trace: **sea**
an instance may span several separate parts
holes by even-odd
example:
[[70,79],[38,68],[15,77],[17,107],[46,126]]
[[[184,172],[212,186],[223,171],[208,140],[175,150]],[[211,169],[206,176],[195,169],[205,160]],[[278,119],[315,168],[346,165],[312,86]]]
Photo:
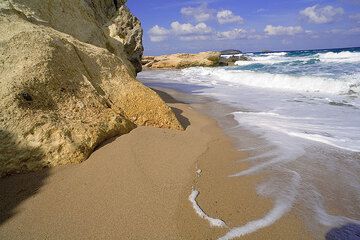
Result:
[[220,239],[228,239],[249,234],[262,228],[269,227],[291,210],[302,218],[309,230],[320,240],[337,228],[360,225],[360,48],[337,49],[287,51],[264,53],[244,53],[253,61],[238,61],[235,66],[209,68],[197,67],[180,70],[153,70],[140,73],[138,78],[148,86],[170,88],[194,95],[208,96],[223,104],[229,105],[235,110],[229,114],[236,120],[236,126],[224,127],[227,133],[236,139],[238,149],[247,152],[250,156],[244,160],[251,166],[243,171],[234,173],[228,177],[238,178],[256,174],[264,174],[265,180],[257,185],[257,191],[259,195],[273,199],[274,206],[264,217],[229,230],[228,234]]

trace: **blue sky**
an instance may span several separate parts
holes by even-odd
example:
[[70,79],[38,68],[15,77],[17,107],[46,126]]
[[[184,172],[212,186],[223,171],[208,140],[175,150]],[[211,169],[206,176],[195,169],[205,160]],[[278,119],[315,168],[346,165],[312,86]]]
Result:
[[221,50],[233,48],[244,51],[283,50],[331,48],[360,46],[360,0],[278,0],[274,1],[260,0],[243,1],[239,0],[155,0],[148,1],[140,0],[128,0],[128,6],[134,14],[141,20],[144,31],[144,46],[146,55],[155,55],[182,52],[196,52],[212,50]]

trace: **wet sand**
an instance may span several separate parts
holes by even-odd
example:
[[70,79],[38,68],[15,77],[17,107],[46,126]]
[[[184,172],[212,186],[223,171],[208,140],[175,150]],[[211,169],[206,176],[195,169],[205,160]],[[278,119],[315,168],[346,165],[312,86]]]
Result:
[[[173,108],[182,124],[186,127],[186,131],[177,131],[147,127],[139,127],[130,133],[108,141],[96,150],[87,161],[81,164],[48,169],[35,173],[11,176],[0,180],[0,239],[188,239],[217,239],[227,232],[229,228],[211,228],[208,222],[197,215],[188,199],[194,186],[200,193],[196,200],[205,213],[214,218],[221,218],[230,228],[243,225],[249,222],[263,217],[273,207],[272,201],[258,196],[256,192],[256,184],[262,180],[262,175],[229,179],[229,175],[247,168],[246,164],[237,162],[247,155],[237,150],[233,145],[232,139],[226,136],[215,120],[206,116],[201,112],[224,107],[216,103],[211,103],[205,98],[193,104],[185,104],[175,99],[185,99],[183,94],[161,89],[160,95]],[[271,226],[243,237],[240,239],[312,239],[300,220],[294,215],[290,213]],[[202,170],[199,178],[196,173],[198,169]],[[230,118],[228,124],[233,124]]]

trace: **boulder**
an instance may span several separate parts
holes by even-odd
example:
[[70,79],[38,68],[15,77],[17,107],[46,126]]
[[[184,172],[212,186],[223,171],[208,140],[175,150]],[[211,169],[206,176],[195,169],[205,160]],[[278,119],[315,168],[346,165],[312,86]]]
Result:
[[171,110],[160,98],[157,94],[136,80],[135,75],[139,68],[142,49],[140,24],[124,5],[126,1],[100,0],[64,0],[60,1],[46,0],[2,0],[0,6],[0,88],[0,176],[14,173],[31,171],[53,166],[84,161],[101,142],[114,136],[127,133],[139,125],[152,126],[176,129],[183,129]]

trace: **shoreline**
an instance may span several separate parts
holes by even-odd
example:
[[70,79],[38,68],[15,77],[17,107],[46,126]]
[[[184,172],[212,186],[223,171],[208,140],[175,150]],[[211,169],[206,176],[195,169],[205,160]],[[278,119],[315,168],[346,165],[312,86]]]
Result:
[[[208,222],[197,215],[188,199],[194,187],[199,191],[196,201],[200,208],[211,218],[220,218],[230,227],[235,227],[263,217],[272,207],[272,202],[257,195],[256,184],[261,180],[261,176],[242,177],[236,180],[227,176],[237,171],[246,169],[248,165],[235,161],[246,157],[245,153],[237,151],[232,141],[219,126],[216,120],[204,115],[200,109],[203,103],[214,104],[203,98],[202,103],[186,104],[176,100],[181,98],[182,93],[162,89],[157,91],[160,95],[173,109],[186,131],[178,131],[145,127],[139,127],[130,133],[111,140],[101,146],[82,164],[54,168],[35,173],[16,175],[0,180],[1,212],[0,233],[1,239],[21,239],[25,234],[33,239],[58,238],[65,237],[75,239],[96,239],[101,238],[120,239],[216,239],[227,233],[228,228],[211,228]],[[266,236],[270,239],[310,239],[300,220],[291,214],[287,214],[272,226],[243,237],[245,239],[262,239]],[[201,177],[196,177],[198,169],[201,169]]]

